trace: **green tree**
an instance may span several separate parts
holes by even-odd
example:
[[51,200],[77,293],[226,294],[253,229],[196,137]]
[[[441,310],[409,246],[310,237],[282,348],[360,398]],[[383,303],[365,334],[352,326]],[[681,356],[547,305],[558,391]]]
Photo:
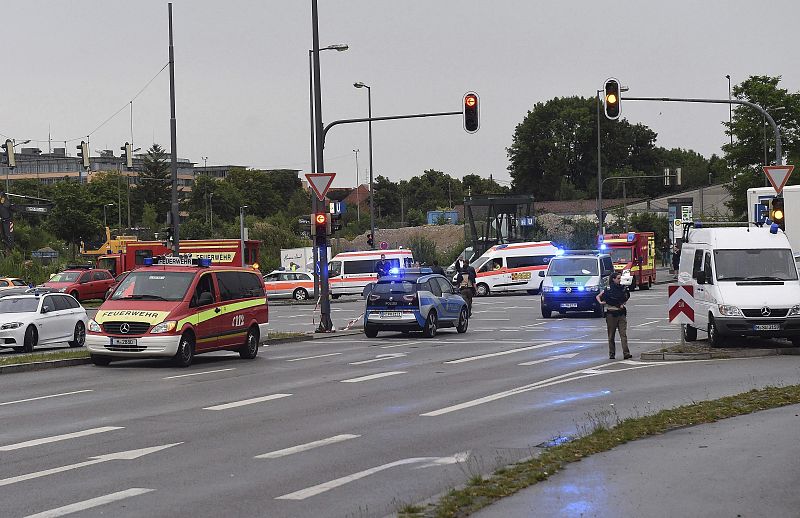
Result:
[[148,233],[152,238],[152,234],[158,233],[160,229],[158,221],[158,216],[154,207],[150,203],[145,203],[142,208],[142,214],[141,218],[143,228],[149,229]]
[[141,211],[145,203],[150,204],[155,211],[159,222],[164,222],[171,205],[171,190],[170,165],[167,160],[167,152],[157,144],[153,144],[143,157],[143,168],[138,175],[138,184],[132,195],[132,216],[138,219],[141,215]]
[[[533,193],[542,199],[552,198],[555,193],[569,194],[578,198],[597,191],[597,127],[596,102],[595,98],[569,97],[552,99],[544,103],[537,103],[515,130],[512,144],[507,150],[510,163],[508,168],[513,180],[512,188],[515,192]],[[657,158],[654,144],[657,134],[642,124],[631,125],[627,120],[613,122],[601,119],[601,141],[603,170],[614,171],[628,165],[635,171],[652,172],[656,170]]]
[[55,204],[48,220],[48,227],[57,237],[72,245],[73,255],[75,251],[75,246],[79,241],[90,238],[102,230],[102,222],[86,211],[86,201],[89,197],[87,184],[72,182],[60,182],[53,191],[52,198]]

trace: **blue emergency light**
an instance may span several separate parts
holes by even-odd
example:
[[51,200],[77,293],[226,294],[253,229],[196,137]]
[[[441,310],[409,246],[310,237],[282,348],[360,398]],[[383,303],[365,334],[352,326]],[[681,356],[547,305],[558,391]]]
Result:
[[629,243],[634,241],[635,239],[635,233],[633,232],[629,232],[627,235],[627,240]]
[[601,243],[603,244],[600,244],[600,250],[605,250],[607,249],[607,245],[605,243]]
[[773,234],[777,234],[777,233],[780,228],[779,224],[777,223],[772,223],[770,226],[770,233]]
[[146,266],[152,266],[153,264],[153,258],[151,257],[145,257],[143,260],[143,265]]
[[560,256],[564,255],[564,250],[559,248],[560,249],[557,249],[555,254],[556,256]]
[[395,275],[399,274],[400,270],[398,267],[394,267],[390,268],[389,272],[391,275]]
[[198,266],[203,267],[210,267],[212,264],[212,260],[209,258],[199,258],[198,261]]

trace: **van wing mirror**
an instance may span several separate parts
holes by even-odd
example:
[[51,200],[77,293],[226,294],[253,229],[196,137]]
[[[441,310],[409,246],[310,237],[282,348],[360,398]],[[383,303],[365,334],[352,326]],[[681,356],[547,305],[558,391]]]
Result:
[[544,270],[540,270],[538,274],[538,276],[544,278],[546,276],[546,272]]

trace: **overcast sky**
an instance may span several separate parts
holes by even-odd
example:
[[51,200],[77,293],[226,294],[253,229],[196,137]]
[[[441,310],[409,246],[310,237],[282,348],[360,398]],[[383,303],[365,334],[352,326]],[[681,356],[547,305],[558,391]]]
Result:
[[[373,116],[460,110],[463,93],[474,89],[481,98],[481,129],[473,136],[464,132],[460,116],[373,123],[374,171],[395,181],[412,177],[431,167],[458,177],[472,173],[509,182],[507,153],[515,127],[535,103],[559,96],[592,96],[610,75],[618,78],[634,95],[727,98],[729,73],[735,85],[750,75],[783,75],[782,87],[800,91],[800,57],[795,44],[800,1],[617,1],[613,2],[510,0],[319,0],[320,45],[348,43],[349,52],[322,51],[323,121],[367,116],[367,90],[352,87],[356,80],[371,85]],[[176,70],[178,155],[201,164],[236,164],[259,168],[309,169],[308,50],[311,46],[311,0],[175,0],[173,5]],[[66,140],[85,137],[121,107],[123,111],[91,135],[91,149],[115,149],[131,138],[130,101],[168,61],[167,2],[151,0],[23,0],[4,4],[2,110],[0,133],[10,138],[42,140],[36,145],[46,151],[49,130],[57,148]],[[657,132],[659,146],[691,148],[709,157],[727,140],[720,122],[728,119],[728,107],[624,101],[622,114],[633,123],[642,122]],[[169,148],[169,77],[166,69],[133,102],[133,139],[136,147],[148,148],[154,141]],[[367,124],[334,127],[327,138],[325,171],[338,173],[334,186],[355,184],[355,149],[360,149],[359,162],[363,182],[368,162]],[[68,153],[75,156],[77,142],[69,142]]]

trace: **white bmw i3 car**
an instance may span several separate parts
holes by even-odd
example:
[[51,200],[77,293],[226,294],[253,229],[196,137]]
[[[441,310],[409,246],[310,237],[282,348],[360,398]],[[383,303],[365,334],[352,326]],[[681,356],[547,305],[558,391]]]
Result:
[[36,346],[67,342],[71,348],[84,346],[86,336],[87,314],[85,310],[76,299],[67,294],[51,293],[53,294],[35,294],[17,295],[0,298],[0,347],[11,347],[17,352],[31,352]]

